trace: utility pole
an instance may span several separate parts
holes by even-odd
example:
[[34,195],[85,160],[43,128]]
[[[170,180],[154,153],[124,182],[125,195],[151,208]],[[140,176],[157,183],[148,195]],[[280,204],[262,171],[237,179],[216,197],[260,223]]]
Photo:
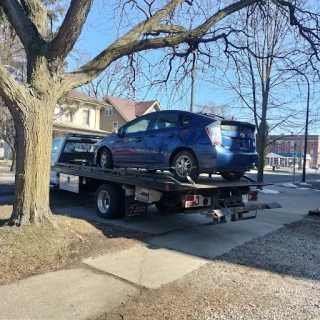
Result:
[[306,120],[305,133],[304,152],[304,156],[302,178],[302,182],[305,182],[306,168],[306,160],[307,150],[308,132],[309,113],[309,109],[310,91],[310,86],[309,81],[306,75],[300,71],[297,72],[302,75],[305,79],[307,83],[307,101]]

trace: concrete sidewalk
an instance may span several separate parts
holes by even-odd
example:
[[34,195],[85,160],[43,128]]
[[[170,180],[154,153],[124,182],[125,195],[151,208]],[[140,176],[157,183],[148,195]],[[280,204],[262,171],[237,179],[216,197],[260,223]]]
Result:
[[[208,220],[201,215],[179,215],[161,216],[155,210],[151,208],[149,217],[145,220],[128,222],[121,220],[112,220],[107,222],[125,227],[155,234],[149,243],[96,258],[90,258],[85,260],[82,267],[78,269],[65,270],[32,277],[6,286],[0,286],[0,319],[86,319],[108,311],[123,303],[133,295],[137,295],[143,287],[150,288],[155,288],[180,278],[207,263],[208,259],[213,259],[244,243],[278,229],[285,225],[301,219],[312,209],[320,208],[320,193],[310,190],[298,190],[286,188],[279,186],[268,186],[267,188],[280,191],[277,195],[259,194],[260,202],[279,202],[283,207],[278,209],[259,211],[256,219],[218,225],[208,225]],[[86,207],[62,208],[56,209],[68,215],[93,219],[96,215],[92,206]]]

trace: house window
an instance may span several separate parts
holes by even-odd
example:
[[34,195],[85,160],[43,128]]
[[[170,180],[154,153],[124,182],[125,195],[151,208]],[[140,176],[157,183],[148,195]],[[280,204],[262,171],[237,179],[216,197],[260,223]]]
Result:
[[294,146],[294,142],[295,143],[293,139],[291,142],[291,146]]
[[82,124],[90,125],[89,124],[89,110],[83,110],[82,113]]
[[313,147],[314,145],[314,141],[311,141],[310,143],[310,147]]
[[310,149],[310,154],[313,154],[313,149]]
[[113,122],[113,131],[118,130],[118,122]]
[[68,111],[65,115],[65,121],[68,122],[73,122],[73,117],[71,113],[69,112]]
[[112,106],[106,106],[105,109],[105,116],[112,116],[113,110],[112,111]]

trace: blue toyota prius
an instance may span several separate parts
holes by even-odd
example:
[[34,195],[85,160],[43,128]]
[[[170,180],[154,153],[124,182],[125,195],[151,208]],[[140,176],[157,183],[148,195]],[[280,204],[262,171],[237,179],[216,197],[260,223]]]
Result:
[[170,170],[178,181],[186,181],[188,175],[194,182],[201,173],[216,173],[228,180],[239,180],[245,172],[258,163],[258,156],[255,149],[255,126],[249,123],[230,120],[207,114],[198,114],[185,111],[172,110],[168,111],[160,111],[149,113],[135,119],[123,126],[117,131],[107,136],[96,145],[94,156],[94,163],[104,168],[143,168],[153,172],[157,170]]

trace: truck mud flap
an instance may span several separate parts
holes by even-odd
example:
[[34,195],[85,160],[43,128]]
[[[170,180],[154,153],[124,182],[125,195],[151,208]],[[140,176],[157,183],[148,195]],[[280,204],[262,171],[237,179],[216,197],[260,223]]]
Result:
[[[207,218],[212,218],[214,224],[224,223],[228,221],[226,221],[226,216],[231,216],[231,221],[235,221],[252,219],[256,218],[257,212],[257,210],[269,209],[282,208],[280,207],[282,206],[277,203],[270,203],[266,204],[257,204],[253,205],[243,206],[228,208],[215,209],[210,212],[204,213]],[[251,211],[255,211],[254,215],[247,216],[243,216],[243,215],[248,213]]]

